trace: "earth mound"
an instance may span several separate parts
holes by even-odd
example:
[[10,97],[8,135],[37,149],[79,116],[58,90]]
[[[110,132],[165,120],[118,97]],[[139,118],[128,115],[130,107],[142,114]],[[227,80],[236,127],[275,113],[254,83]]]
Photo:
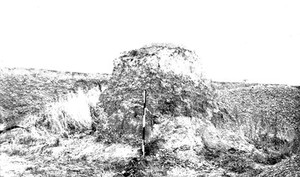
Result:
[[153,124],[153,121],[160,122],[164,120],[168,116],[203,117],[207,116],[207,107],[213,107],[212,96],[212,92],[210,87],[201,76],[201,64],[197,55],[193,52],[178,46],[164,45],[153,45],[144,47],[138,50],[133,50],[128,52],[124,52],[122,56],[114,60],[114,69],[108,87],[100,97],[99,101],[98,108],[103,108],[105,113],[110,117],[110,123],[112,130],[116,132],[120,136],[128,137],[135,134],[141,122],[143,103],[143,91],[147,90],[147,108],[148,120],[147,124]]

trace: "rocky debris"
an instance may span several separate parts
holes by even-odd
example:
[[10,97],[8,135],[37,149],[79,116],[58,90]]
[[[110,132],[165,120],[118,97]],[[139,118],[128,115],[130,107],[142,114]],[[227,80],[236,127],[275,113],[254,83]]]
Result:
[[221,130],[216,128],[212,125],[208,125],[204,128],[202,129],[203,133],[202,138],[204,145],[210,149],[214,149],[226,151],[230,149],[235,149],[249,153],[254,151],[255,149],[254,145],[250,144],[247,140],[247,138],[233,132],[226,130],[221,129]]

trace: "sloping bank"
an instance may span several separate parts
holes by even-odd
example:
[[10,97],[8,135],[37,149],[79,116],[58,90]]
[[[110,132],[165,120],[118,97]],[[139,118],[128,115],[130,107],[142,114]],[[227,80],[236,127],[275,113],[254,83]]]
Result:
[[[279,162],[291,154],[282,155],[284,147],[288,153],[295,143],[296,135],[294,117],[278,117],[275,121],[286,122],[284,131],[277,131],[278,139],[282,146],[281,150],[270,148],[265,151],[259,148],[257,144],[262,145],[266,141],[263,136],[265,132],[263,126],[256,130],[253,123],[259,121],[262,125],[272,123],[272,127],[276,125],[273,120],[269,122],[268,117],[246,116],[237,116],[230,105],[232,100],[227,101],[226,96],[222,97],[206,79],[202,77],[201,63],[197,55],[191,51],[177,46],[157,44],[123,53],[121,57],[114,60],[114,69],[108,87],[100,97],[97,111],[106,113],[107,117],[99,114],[97,119],[100,132],[99,140],[109,137],[111,141],[123,142],[136,146],[140,144],[141,136],[140,132],[143,103],[143,90],[147,90],[147,125],[152,129],[148,152],[153,158],[171,156],[176,163],[163,166],[162,158],[151,160],[157,160],[157,164],[151,167],[151,171],[144,169],[148,174],[167,169],[169,175],[180,168],[189,169],[188,175],[200,175],[210,173],[244,173],[249,175],[258,174],[263,170],[264,166]],[[205,162],[210,164],[209,172],[204,172]],[[263,107],[264,111],[268,112],[269,107]],[[257,109],[254,105],[251,109]],[[271,128],[269,132],[275,132]]]
[[[237,132],[243,133],[258,150],[265,153],[264,154],[266,158],[263,162],[269,164],[277,164],[267,169],[261,176],[287,176],[300,175],[300,169],[298,157],[294,157],[297,153],[299,156],[300,142],[300,90],[295,87],[283,85],[252,84],[242,83],[214,83],[217,94],[216,100],[221,111],[221,114],[216,115],[217,119],[214,122],[218,128],[230,128]],[[257,160],[260,162],[263,160]]]

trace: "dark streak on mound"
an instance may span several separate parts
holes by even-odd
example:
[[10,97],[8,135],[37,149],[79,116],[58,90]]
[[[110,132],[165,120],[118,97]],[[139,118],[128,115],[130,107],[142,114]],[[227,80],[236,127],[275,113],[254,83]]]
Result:
[[19,128],[26,130],[28,133],[29,131],[29,130],[23,127],[16,125],[13,126],[5,127],[4,130],[0,130],[0,134],[5,133],[9,131],[14,129]]

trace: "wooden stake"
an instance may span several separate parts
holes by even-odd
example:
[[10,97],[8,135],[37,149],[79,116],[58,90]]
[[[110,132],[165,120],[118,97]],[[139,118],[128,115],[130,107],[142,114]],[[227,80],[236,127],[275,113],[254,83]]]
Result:
[[146,121],[146,90],[144,90],[143,95],[143,99],[144,103],[143,108],[143,118],[142,123],[143,127],[142,138],[142,156],[145,157],[145,139],[146,127],[145,129]]

